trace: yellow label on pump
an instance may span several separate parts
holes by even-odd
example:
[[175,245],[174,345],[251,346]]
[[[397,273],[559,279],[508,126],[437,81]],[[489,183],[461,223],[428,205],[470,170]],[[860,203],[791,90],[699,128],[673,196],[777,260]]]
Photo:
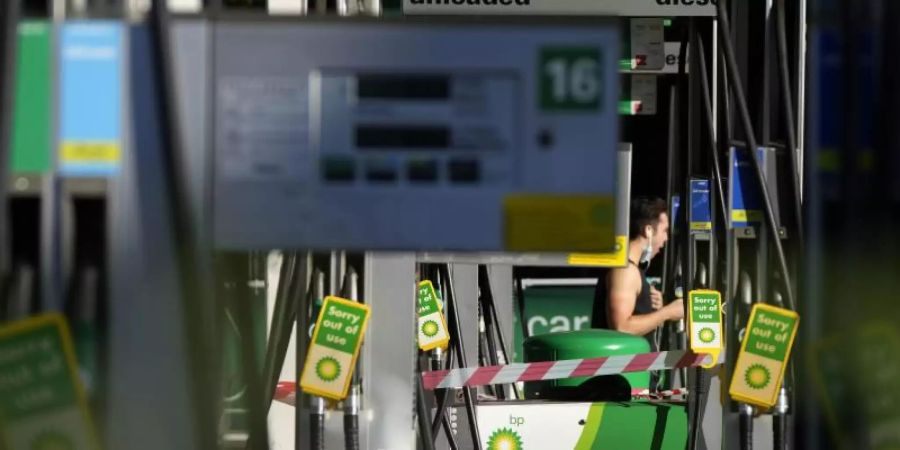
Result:
[[506,250],[516,252],[594,252],[612,248],[615,244],[615,200],[612,196],[594,195],[511,195],[504,199],[504,235]]
[[575,266],[606,267],[623,267],[627,265],[627,246],[628,240],[627,236],[617,236],[616,243],[614,251],[609,253],[588,254],[574,253],[568,255],[568,264]]
[[758,303],[753,308],[733,374],[729,391],[732,398],[738,401],[767,408],[774,406],[776,402],[799,323],[799,316],[794,312]]
[[717,366],[723,347],[723,337],[721,295],[718,291],[704,290],[690,291],[688,298],[688,328],[690,332],[690,347],[693,352],[709,354],[712,356],[709,364],[702,366],[707,369]]
[[335,297],[327,297],[322,306],[306,358],[301,378],[300,387],[304,392],[335,400],[343,400],[347,395],[371,311],[368,306],[348,300]]
[[431,281],[426,280],[419,283],[417,292],[418,340],[419,347],[423,351],[429,351],[439,348],[445,348],[449,345],[450,338],[441,304]]

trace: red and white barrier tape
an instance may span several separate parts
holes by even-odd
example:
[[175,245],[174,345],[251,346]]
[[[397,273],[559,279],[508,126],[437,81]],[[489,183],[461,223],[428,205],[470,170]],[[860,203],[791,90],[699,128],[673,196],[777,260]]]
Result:
[[425,390],[470,387],[521,382],[540,381],[640,372],[654,370],[676,369],[699,366],[709,362],[711,357],[707,354],[698,354],[688,351],[672,351],[652,353],[571,360],[513,364],[502,366],[491,366],[428,372],[421,374]]
[[632,397],[634,398],[661,399],[667,399],[673,397],[687,396],[689,392],[685,389],[677,389],[653,392],[648,389],[634,389],[632,392]]
[[[632,398],[655,400],[662,400],[669,399],[673,397],[680,397],[688,395],[687,389],[677,389],[653,392],[648,389],[633,389],[631,393]],[[274,400],[294,407],[296,403],[296,383],[292,382],[279,382],[274,395]]]
[[274,396],[274,400],[293,406],[296,404],[296,382],[279,382],[276,388]]

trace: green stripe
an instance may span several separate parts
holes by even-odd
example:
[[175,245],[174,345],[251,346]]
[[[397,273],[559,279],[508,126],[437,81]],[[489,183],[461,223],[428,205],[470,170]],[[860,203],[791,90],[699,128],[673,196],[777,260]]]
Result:
[[25,21],[18,26],[19,37],[16,76],[16,92],[14,104],[14,125],[12,135],[12,151],[11,160],[13,173],[40,173],[49,171],[51,167],[50,136],[51,106],[50,93],[51,89],[50,70],[51,47],[49,22],[44,21]]
[[575,450],[591,450],[594,442],[598,434],[602,422],[605,403],[594,403],[590,408],[584,429],[574,449]]

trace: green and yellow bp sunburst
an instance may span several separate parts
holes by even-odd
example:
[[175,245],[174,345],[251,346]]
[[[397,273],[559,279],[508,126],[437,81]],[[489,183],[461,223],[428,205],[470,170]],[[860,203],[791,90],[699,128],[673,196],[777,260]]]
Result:
[[502,428],[493,432],[488,440],[487,446],[487,450],[523,450],[523,444],[521,438],[518,433],[508,428]]
[[771,373],[766,367],[760,364],[753,364],[745,371],[745,381],[749,387],[756,390],[760,390],[766,388],[769,384],[771,380]]
[[422,329],[423,334],[427,337],[431,338],[436,336],[439,331],[439,327],[438,323],[432,320],[428,320],[423,324]]
[[715,339],[716,336],[714,331],[710,328],[702,328],[699,333],[699,338],[701,342],[706,343],[712,343]]
[[331,382],[337,379],[340,375],[342,370],[339,362],[335,358],[326,356],[318,361],[315,368],[316,374],[322,381]]

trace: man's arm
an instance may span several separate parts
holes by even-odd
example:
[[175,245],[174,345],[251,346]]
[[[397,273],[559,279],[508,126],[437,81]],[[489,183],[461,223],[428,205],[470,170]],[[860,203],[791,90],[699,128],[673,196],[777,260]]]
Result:
[[609,284],[609,290],[608,315],[611,328],[617,331],[634,335],[643,336],[655,330],[659,325],[672,318],[672,308],[666,307],[648,314],[638,315],[633,313],[641,285],[640,275],[630,268],[611,270]]

